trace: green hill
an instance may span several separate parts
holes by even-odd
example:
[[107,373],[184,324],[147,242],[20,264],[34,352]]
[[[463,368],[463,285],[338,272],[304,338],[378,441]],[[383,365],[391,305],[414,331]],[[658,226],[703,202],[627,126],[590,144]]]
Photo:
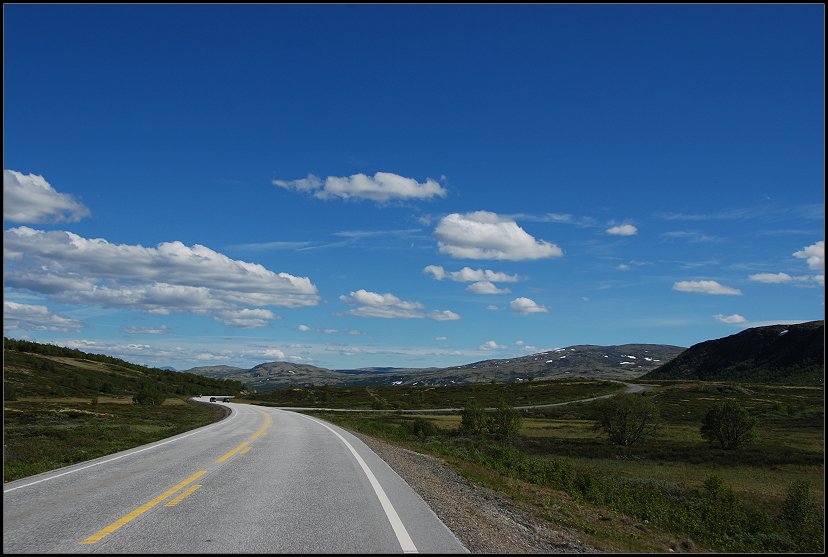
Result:
[[674,359],[641,377],[648,380],[678,379],[685,380],[720,381],[795,385],[824,384],[824,320],[792,325],[776,325],[752,328],[724,338],[703,342],[690,347]]
[[208,377],[191,373],[145,367],[108,356],[86,353],[79,350],[27,341],[4,338],[4,400],[13,400],[17,398],[58,397],[132,396],[147,389],[159,391],[168,396],[192,396],[202,392],[241,393],[249,390],[241,382]]

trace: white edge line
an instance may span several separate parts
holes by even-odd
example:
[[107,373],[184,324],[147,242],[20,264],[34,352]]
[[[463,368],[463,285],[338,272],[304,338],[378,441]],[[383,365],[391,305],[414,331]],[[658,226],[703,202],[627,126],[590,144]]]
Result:
[[[199,428],[195,431],[178,436],[142,449],[126,452],[109,459],[96,462],[58,474],[22,485],[11,488],[3,491],[4,494],[19,489],[57,478],[62,476],[93,467],[98,465],[107,463],[145,451],[150,450],[175,441],[200,433],[207,428],[211,428],[226,422],[222,419],[220,422]],[[227,419],[232,419],[233,415]]]
[[379,482],[374,475],[366,463],[350,443],[341,435],[326,424],[320,421],[303,414],[297,414],[318,423],[332,432],[343,442],[354,456],[368,478],[375,492],[378,497],[404,552],[409,553],[416,553],[418,551],[402,522]]

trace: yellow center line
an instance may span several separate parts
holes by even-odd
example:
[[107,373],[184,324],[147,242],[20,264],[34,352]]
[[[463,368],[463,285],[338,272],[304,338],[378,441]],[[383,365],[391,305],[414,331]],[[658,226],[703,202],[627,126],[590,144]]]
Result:
[[225,455],[216,461],[218,464],[218,462],[222,462],[227,459],[234,454],[239,451],[247,445],[249,444],[249,442],[245,442],[235,449]]
[[175,506],[185,498],[190,495],[199,488],[203,486],[197,484],[192,486],[173,499],[169,502],[163,506]]
[[207,472],[205,471],[200,471],[171,489],[113,523],[95,534],[87,538],[78,544],[93,544],[126,524],[138,516],[151,508]]

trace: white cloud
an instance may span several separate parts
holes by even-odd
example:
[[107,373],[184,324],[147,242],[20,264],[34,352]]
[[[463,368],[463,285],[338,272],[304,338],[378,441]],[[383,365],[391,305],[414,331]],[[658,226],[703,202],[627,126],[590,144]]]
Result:
[[370,177],[360,173],[349,177],[329,177],[323,182],[316,176],[310,174],[304,179],[291,181],[273,180],[273,184],[289,190],[311,193],[317,198],[326,199],[337,197],[345,199],[353,197],[373,200],[379,202],[387,202],[393,199],[430,199],[435,196],[444,197],[449,193],[435,181],[429,178],[423,183],[391,173],[377,172],[374,176]]
[[673,286],[674,290],[686,292],[695,292],[707,294],[734,295],[742,295],[741,291],[721,284],[715,281],[709,280],[703,280],[699,281],[682,281],[676,282]]
[[486,281],[482,281],[471,284],[466,289],[466,290],[473,293],[482,294],[492,294],[511,293],[511,290],[508,288],[501,289],[496,287],[492,282]]
[[292,308],[318,305],[320,298],[315,287],[308,278],[273,272],[257,264],[234,260],[201,245],[188,247],[180,242],[160,243],[157,248],[146,248],[139,245],[111,244],[103,239],[86,239],[67,231],[39,231],[24,226],[4,231],[4,279],[6,288],[25,289],[44,294],[59,302],[138,310],[146,313],[166,315],[172,313],[196,314],[215,318],[229,327],[242,328],[266,326],[265,319],[279,319],[269,310],[248,309],[244,306],[278,306]]
[[607,233],[613,235],[619,235],[626,236],[633,235],[637,234],[638,230],[635,226],[628,224],[616,226],[606,230]]
[[31,174],[27,175],[11,170],[4,169],[3,189],[4,221],[37,224],[41,223],[76,222],[91,215],[91,211],[83,204],[75,200],[73,196],[57,192],[42,176]]
[[391,293],[379,294],[361,289],[350,293],[350,297],[341,294],[340,299],[348,305],[357,305],[362,306],[345,312],[339,315],[345,314],[365,317],[398,318],[425,318],[424,310],[426,306],[418,302],[403,301]]
[[124,333],[129,334],[142,334],[163,335],[170,334],[171,332],[170,328],[164,325],[159,326],[161,327],[138,327],[136,326],[132,327],[128,327],[122,326],[121,329]]
[[218,312],[213,318],[217,321],[222,322],[226,327],[233,328],[246,329],[268,327],[270,326],[268,320],[282,319],[270,310],[262,309],[246,309],[232,310]]
[[432,234],[438,239],[439,251],[456,258],[479,259],[510,260],[516,261],[520,260],[562,256],[563,252],[557,245],[541,240],[536,240],[510,219],[504,218],[488,211],[478,211],[462,215],[455,212],[443,218]]
[[469,267],[465,267],[459,271],[447,273],[441,266],[430,265],[423,269],[423,273],[431,273],[436,280],[442,280],[449,277],[452,281],[461,282],[476,282],[480,281],[497,282],[517,282],[519,279],[518,275],[509,275],[505,273],[480,269],[474,270]]
[[439,337],[436,337],[431,340],[442,341],[446,341],[447,339],[447,337],[443,336]]
[[789,275],[785,273],[780,273],[775,274],[769,273],[762,273],[751,275],[749,275],[749,279],[755,281],[766,283],[781,283],[790,282],[795,279]]
[[437,321],[441,321],[460,320],[461,316],[455,313],[448,310],[438,311],[440,310],[434,310],[428,314],[428,318]]
[[24,304],[8,301],[4,301],[3,327],[5,331],[24,330],[58,332],[65,333],[79,333],[81,328],[85,328],[90,326],[82,322],[53,312],[47,306]]
[[730,316],[725,316],[722,314],[717,314],[719,315],[712,316],[719,321],[725,323],[743,323],[748,322],[746,318],[738,314],[734,314]]
[[499,345],[494,341],[488,341],[482,345],[478,347],[478,349],[483,350],[488,350],[505,349],[509,346],[505,346]]
[[391,293],[379,294],[362,289],[350,293],[350,297],[341,294],[340,299],[348,305],[361,306],[335,315],[351,315],[363,317],[396,318],[427,318],[438,321],[458,320],[462,318],[456,313],[446,310],[434,310],[426,315],[424,311],[426,306],[418,302],[403,301]]
[[825,268],[824,259],[824,241],[819,241],[814,244],[794,253],[793,256],[806,259],[810,269],[814,270],[823,269]]
[[510,308],[517,313],[524,315],[528,315],[532,313],[543,312],[548,312],[548,309],[544,306],[538,304],[530,299],[523,297],[518,297],[510,303]]

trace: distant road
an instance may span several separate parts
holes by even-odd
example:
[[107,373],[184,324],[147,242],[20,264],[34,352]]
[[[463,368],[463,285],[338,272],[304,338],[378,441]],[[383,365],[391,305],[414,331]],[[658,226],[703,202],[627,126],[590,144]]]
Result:
[[233,413],[220,422],[141,447],[4,484],[3,519],[3,553],[296,553],[321,552],[383,553],[406,552],[463,553],[467,551],[427,505],[392,469],[355,436],[327,422],[294,412],[245,404],[225,404]]
[[[414,413],[433,412],[457,412],[462,411],[462,408],[422,409],[382,410],[354,409],[341,409],[310,407],[278,407],[282,409],[297,411],[311,411],[358,412],[381,412],[385,413],[392,412]],[[606,395],[557,403],[514,407],[520,410],[542,408],[555,407],[578,402],[586,402],[602,398],[607,398],[619,393],[611,393]],[[628,383],[616,380],[610,380],[627,386],[623,392],[634,393],[638,393],[651,390],[650,386]],[[493,408],[487,408],[488,411]]]

